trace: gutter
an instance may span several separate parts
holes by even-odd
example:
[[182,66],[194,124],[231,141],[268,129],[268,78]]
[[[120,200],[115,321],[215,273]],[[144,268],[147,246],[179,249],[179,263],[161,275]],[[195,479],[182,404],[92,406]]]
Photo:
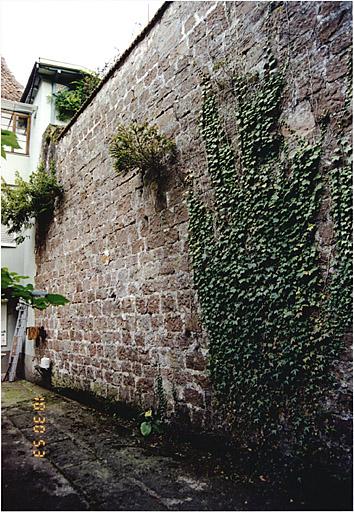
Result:
[[135,48],[148,34],[161,18],[167,9],[173,2],[171,1],[165,1],[155,14],[151,20],[118,59],[116,63],[111,68],[81,107],[75,114],[58,136],[58,140],[61,140],[74,124],[80,115],[92,101],[105,84],[124,63]]

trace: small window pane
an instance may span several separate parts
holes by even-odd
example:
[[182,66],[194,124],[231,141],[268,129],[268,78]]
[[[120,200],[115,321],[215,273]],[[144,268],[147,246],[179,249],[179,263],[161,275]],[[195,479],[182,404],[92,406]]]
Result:
[[16,116],[16,134],[23,135],[27,135],[28,117]]

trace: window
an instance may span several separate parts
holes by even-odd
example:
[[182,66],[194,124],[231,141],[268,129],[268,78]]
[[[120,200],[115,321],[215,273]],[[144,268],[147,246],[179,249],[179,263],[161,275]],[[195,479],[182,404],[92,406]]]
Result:
[[1,113],[1,128],[15,132],[20,148],[15,149],[11,148],[5,146],[6,151],[18,154],[28,155],[29,153],[30,122],[30,114],[20,113],[3,110]]

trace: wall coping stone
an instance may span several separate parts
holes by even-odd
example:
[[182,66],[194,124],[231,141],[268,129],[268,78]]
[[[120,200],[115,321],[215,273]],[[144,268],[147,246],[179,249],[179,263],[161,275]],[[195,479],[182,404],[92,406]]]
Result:
[[62,131],[58,137],[58,141],[62,139],[76,122],[78,118],[85,110],[105,84],[124,63],[129,56],[142,40],[143,41],[152,29],[162,17],[167,9],[173,2],[171,1],[165,1],[155,14],[151,20],[133,41],[130,45],[117,60],[108,71],[99,84],[71,119]]

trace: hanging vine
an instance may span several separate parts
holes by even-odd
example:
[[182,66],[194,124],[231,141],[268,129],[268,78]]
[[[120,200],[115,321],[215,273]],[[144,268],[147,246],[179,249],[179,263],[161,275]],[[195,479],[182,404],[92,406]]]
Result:
[[189,194],[190,226],[190,252],[204,324],[209,336],[209,368],[219,408],[225,415],[232,429],[247,443],[252,440],[274,444],[281,439],[280,433],[302,444],[309,436],[318,434],[318,416],[331,383],[333,365],[340,352],[343,331],[348,325],[351,299],[350,291],[343,293],[342,287],[347,285],[350,278],[350,235],[348,217],[350,210],[349,174],[342,169],[342,156],[338,160],[332,174],[333,217],[336,227],[336,273],[331,281],[330,292],[324,293],[324,280],[320,267],[315,234],[323,187],[320,170],[321,142],[311,144],[300,139],[291,155],[280,133],[278,122],[281,109],[281,97],[284,85],[284,73],[276,67],[275,59],[271,57],[265,72],[252,77],[238,77],[234,80],[238,153],[235,157],[220,121],[216,98],[209,80],[204,83],[204,99],[201,120],[201,130],[207,154],[208,170],[214,194],[214,208],[208,209],[195,191]]

